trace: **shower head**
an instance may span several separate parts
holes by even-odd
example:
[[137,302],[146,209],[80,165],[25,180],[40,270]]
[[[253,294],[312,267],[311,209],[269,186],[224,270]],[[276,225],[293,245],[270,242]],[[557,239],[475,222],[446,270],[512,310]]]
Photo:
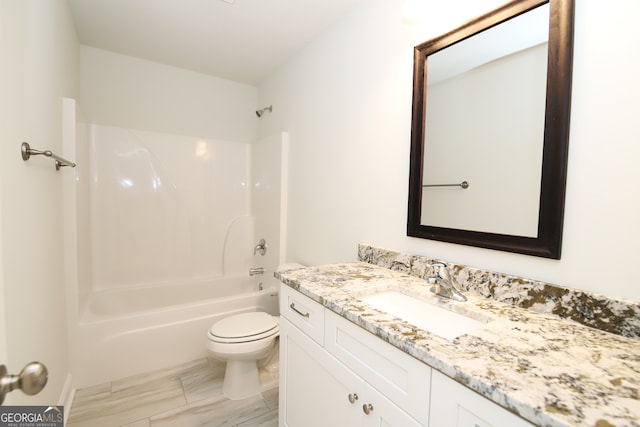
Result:
[[273,107],[271,106],[267,107],[266,107],[260,110],[257,110],[256,113],[257,116],[260,117],[267,111],[270,112],[272,112]]

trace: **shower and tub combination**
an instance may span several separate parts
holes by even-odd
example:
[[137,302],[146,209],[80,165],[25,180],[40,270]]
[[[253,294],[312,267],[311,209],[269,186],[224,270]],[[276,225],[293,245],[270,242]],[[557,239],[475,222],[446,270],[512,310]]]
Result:
[[64,155],[76,160],[77,167],[64,178],[65,215],[65,255],[73,384],[79,388],[207,357],[207,331],[220,320],[236,314],[259,311],[278,316],[277,282],[272,273],[283,260],[284,231],[282,214],[285,201],[287,134],[283,133],[250,144],[160,133],[75,122],[75,102],[65,99]]

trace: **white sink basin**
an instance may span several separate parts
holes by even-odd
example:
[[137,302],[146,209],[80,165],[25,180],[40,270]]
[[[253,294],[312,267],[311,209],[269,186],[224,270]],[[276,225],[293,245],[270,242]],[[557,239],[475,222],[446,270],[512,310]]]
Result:
[[448,339],[452,339],[486,326],[484,322],[466,316],[396,291],[385,291],[374,294],[360,297],[358,299],[378,309],[401,319],[424,330]]

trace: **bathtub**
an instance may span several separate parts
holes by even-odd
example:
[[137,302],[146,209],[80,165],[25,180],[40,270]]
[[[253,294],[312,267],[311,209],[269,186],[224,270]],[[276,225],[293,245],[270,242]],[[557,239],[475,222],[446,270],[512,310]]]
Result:
[[269,274],[263,276],[226,278],[210,281],[195,281],[191,283],[169,284],[93,292],[87,301],[77,324],[77,332],[71,339],[78,340],[72,348],[78,349],[71,356],[74,385],[78,388],[99,384],[132,375],[173,366],[208,356],[205,345],[208,328],[216,321],[234,314],[252,311],[264,311],[274,315],[279,315],[278,296],[278,281]]

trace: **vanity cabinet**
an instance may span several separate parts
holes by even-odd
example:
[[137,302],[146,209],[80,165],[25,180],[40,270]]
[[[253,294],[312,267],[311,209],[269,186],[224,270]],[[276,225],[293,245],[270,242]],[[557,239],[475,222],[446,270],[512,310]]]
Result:
[[[283,287],[281,294],[280,355],[281,370],[280,375],[280,394],[279,425],[284,427],[375,426],[417,427],[426,425],[428,418],[428,396],[431,368],[411,358],[410,363],[417,362],[420,366],[404,369],[398,367],[396,362],[383,368],[383,372],[377,373],[378,381],[372,378],[363,367],[370,362],[377,366],[395,358],[404,359],[407,355],[362,330],[358,331],[370,336],[377,341],[376,346],[381,348],[358,347],[366,344],[349,334],[345,335],[337,325],[358,328],[299,293]],[[398,381],[405,390],[407,382],[400,372],[406,371],[415,378],[415,367],[427,381],[422,386],[423,396],[413,396],[413,400],[423,402],[416,412],[423,418],[421,423],[372,385],[372,381],[382,385],[382,389],[397,388]],[[349,357],[356,359],[360,357],[360,350],[365,350],[363,360],[348,366],[337,357],[348,359],[346,354],[333,355],[324,345],[325,340],[335,343],[329,348],[341,348],[343,341],[346,345],[345,353],[352,351]],[[406,393],[395,391],[400,397],[400,404],[407,405]],[[326,334],[325,322],[333,332]],[[321,324],[323,332],[322,336],[312,332],[320,330]],[[381,378],[399,376],[385,382]],[[414,410],[409,402],[410,410]],[[326,322],[328,316],[331,320]]]
[[280,389],[279,426],[284,427],[368,426],[405,427],[431,426],[439,427],[531,427],[531,424],[414,358],[284,284],[280,293]]
[[375,426],[420,427],[419,423],[370,386],[362,379],[305,335],[285,318],[281,320],[280,332],[281,346],[281,363],[284,368],[281,372],[280,403],[280,426],[294,427],[361,426]]

